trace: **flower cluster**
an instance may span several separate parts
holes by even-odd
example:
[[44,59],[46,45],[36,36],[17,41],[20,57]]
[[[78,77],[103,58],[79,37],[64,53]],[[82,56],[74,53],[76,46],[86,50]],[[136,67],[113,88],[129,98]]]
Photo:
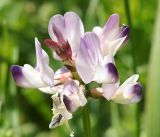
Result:
[[67,12],[63,16],[58,14],[52,17],[49,22],[48,30],[50,38],[44,40],[44,43],[52,50],[54,58],[64,63],[64,66],[56,71],[54,71],[49,65],[49,58],[47,54],[41,47],[41,45],[37,38],[35,38],[35,42],[36,56],[37,61],[35,67],[27,64],[23,66],[13,65],[11,69],[13,77],[17,85],[22,87],[31,88],[37,88],[41,91],[52,95],[53,103],[53,117],[49,127],[53,128],[64,123],[66,121],[72,118],[72,114],[81,106],[84,106],[87,102],[85,91],[85,85],[95,81],[100,87],[93,88],[91,94],[95,92],[108,100],[111,100],[121,104],[126,104],[135,103],[139,101],[141,97],[141,91],[142,87],[140,83],[137,82],[139,75],[135,74],[129,78],[121,85],[119,81],[118,73],[114,59],[114,57],[118,49],[124,45],[128,39],[129,31],[129,27],[125,25],[119,26],[119,18],[118,14],[111,15],[106,23],[103,28],[98,26],[94,27],[91,32],[84,32],[84,27],[82,22],[78,15],[73,12]]

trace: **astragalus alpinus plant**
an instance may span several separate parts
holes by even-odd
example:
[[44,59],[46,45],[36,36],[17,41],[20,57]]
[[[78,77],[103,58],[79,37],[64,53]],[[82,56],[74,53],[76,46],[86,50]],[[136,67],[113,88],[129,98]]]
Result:
[[[98,26],[94,27],[91,32],[84,32],[84,27],[82,22],[80,18],[76,13],[72,12],[67,12],[63,16],[58,14],[52,17],[49,22],[48,30],[50,38],[44,40],[45,44],[50,48],[53,53],[54,58],[64,63],[64,66],[56,71],[53,70],[49,65],[49,58],[47,54],[41,47],[41,45],[37,38],[35,38],[35,42],[36,56],[37,61],[35,67],[33,67],[27,64],[23,66],[13,65],[11,69],[13,77],[17,85],[22,87],[29,88],[37,88],[41,91],[52,95],[53,103],[53,117],[50,124],[49,123],[49,128],[54,128],[66,122],[72,118],[72,114],[80,107],[86,106],[87,101],[87,97],[94,97],[98,96],[98,98],[105,97],[108,101],[111,100],[117,103],[124,104],[136,103],[140,100],[142,95],[141,91],[142,87],[140,83],[137,82],[139,75],[135,74],[129,78],[122,84],[120,86],[120,81],[118,75],[118,73],[114,59],[117,50],[124,46],[128,39],[129,31],[129,27],[126,25],[119,26],[119,15],[115,14],[111,15],[106,23],[103,28]],[[86,85],[92,82],[96,82],[98,86],[91,89],[85,89]]]

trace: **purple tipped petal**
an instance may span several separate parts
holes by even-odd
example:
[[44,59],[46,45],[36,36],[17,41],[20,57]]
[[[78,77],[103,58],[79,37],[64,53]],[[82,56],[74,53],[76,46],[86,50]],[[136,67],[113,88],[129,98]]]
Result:
[[13,77],[17,85],[22,87],[33,88],[38,88],[47,86],[43,83],[43,82],[38,74],[38,73],[34,68],[29,65],[25,64],[24,67],[18,66],[16,65],[12,66],[11,70],[12,72]]
[[142,87],[141,83],[138,83],[134,85],[133,88],[132,94],[134,95],[133,100],[132,98],[132,103],[133,103],[140,100],[142,95]]
[[17,85],[22,87],[35,88],[44,88],[49,86],[53,86],[54,74],[52,69],[48,66],[49,60],[47,53],[41,49],[41,46],[37,38],[35,38],[36,55],[37,59],[37,63],[36,68],[34,68],[31,66],[27,64],[26,63],[23,67],[15,65],[11,69],[13,77],[15,80]]
[[117,82],[118,78],[118,73],[116,68],[114,64],[112,63],[108,63],[104,65],[100,65],[96,67],[95,76],[93,81],[95,81],[99,83],[106,83],[110,84],[116,82]]
[[100,42],[96,34],[94,33],[86,33],[82,39],[81,38],[80,47],[77,55],[76,62],[76,67],[79,74],[82,79],[85,83],[88,83],[92,81],[95,74],[95,67],[101,63],[102,59],[102,55],[100,47]]
[[114,64],[113,63],[109,63],[105,65],[107,72],[110,73],[110,74],[112,78],[111,78],[113,83],[117,81],[118,79],[118,72]]
[[23,79],[22,67],[17,65],[13,65],[11,68],[12,75],[14,80],[15,80],[17,84]]
[[136,82],[138,78],[138,74],[136,74],[132,76],[125,81],[117,90],[115,94],[112,98],[112,100],[118,103],[123,104],[129,104],[138,102],[141,98],[142,94],[141,92],[142,88],[141,84],[138,82]]
[[123,37],[127,36],[127,38],[128,38],[130,30],[129,27],[130,26],[124,25],[120,28],[122,29],[121,37]]
[[122,32],[121,31],[121,36],[119,37],[125,37],[125,41],[124,39],[123,44],[128,41],[129,37],[130,30],[129,26],[125,25],[124,24],[121,28]]
[[69,81],[68,81],[64,84],[64,88],[62,94],[62,98],[67,110],[68,110],[68,112],[72,113],[76,111],[79,108],[77,107],[84,106],[86,103],[86,101],[83,93],[80,88],[75,81],[71,80]]

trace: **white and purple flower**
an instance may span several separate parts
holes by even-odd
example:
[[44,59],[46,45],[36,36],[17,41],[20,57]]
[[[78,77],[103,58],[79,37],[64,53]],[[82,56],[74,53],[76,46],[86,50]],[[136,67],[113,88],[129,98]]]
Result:
[[88,84],[89,83],[93,81],[100,83],[113,83],[117,81],[118,79],[118,74],[114,61],[113,56],[110,55],[103,57],[100,45],[100,41],[98,37],[95,33],[91,32],[88,32],[81,38],[79,50],[77,54],[76,63],[76,65],[77,71],[84,83]]
[[63,16],[59,14],[55,15],[50,19],[49,24],[48,31],[51,39],[45,39],[45,44],[53,50],[54,58],[59,60],[65,63],[63,67],[54,72],[49,65],[49,58],[47,54],[41,47],[41,45],[37,38],[35,38],[36,57],[37,61],[35,68],[30,65],[26,64],[23,66],[13,65],[11,69],[13,77],[17,85],[21,87],[32,88],[37,88],[41,91],[52,95],[53,103],[53,117],[51,122],[48,128],[54,128],[66,122],[72,118],[72,114],[80,107],[86,105],[87,101],[84,93],[85,91],[85,85],[93,81],[97,82],[101,87],[93,89],[102,96],[117,103],[124,104],[136,103],[140,100],[142,95],[141,91],[142,87],[140,83],[137,81],[139,76],[140,75],[136,74],[127,79],[121,86],[119,83],[118,72],[114,60],[114,56],[117,50],[128,40],[129,30],[128,26],[119,27],[119,18],[118,14],[111,15],[109,19],[103,28],[101,28],[98,26],[94,27],[93,32],[88,32],[84,34],[84,29],[83,24],[80,18],[76,13],[72,12],[66,12]]
[[[37,63],[35,68],[34,68],[30,65],[29,64],[25,64],[24,66],[13,65],[11,69],[13,77],[17,85],[22,87],[31,88],[43,88],[53,87],[54,85],[54,72],[49,66],[49,58],[47,54],[44,50],[41,49],[41,45],[37,38],[35,38],[35,43],[36,53]],[[46,91],[44,90],[43,90],[44,92]]]
[[109,54],[113,55],[113,56],[115,55],[117,50],[128,40],[129,34],[129,27],[127,25],[123,25],[121,28],[119,25],[119,15],[117,14],[112,14],[109,18],[107,22],[103,28],[102,28],[98,26],[97,26],[93,28],[93,32],[96,33],[100,40],[101,49],[103,56],[105,56]]
[[54,54],[54,58],[58,59],[59,60],[70,60],[70,59],[74,60],[76,56],[79,46],[80,39],[83,35],[84,33],[84,29],[83,24],[81,20],[77,14],[73,12],[66,12],[64,15],[64,16],[58,14],[54,16],[50,19],[49,24],[48,31],[51,38],[52,39],[46,39],[45,41],[46,45],[52,49]]
[[139,77],[139,75],[137,74],[135,74],[129,78],[121,85],[120,85],[119,81],[115,83],[111,84],[104,84],[103,83],[102,88],[97,88],[96,91],[100,93],[102,93],[100,94],[108,100],[111,100],[117,103],[122,104],[128,104],[135,103],[139,102],[142,96],[142,86],[139,81],[138,83],[137,81]]
[[66,82],[63,87],[62,93],[59,94],[59,96],[58,98],[58,94],[56,94],[52,96],[53,102],[53,113],[54,115],[51,122],[49,126],[51,128],[55,128],[57,126],[62,124],[66,122],[70,119],[72,118],[72,113],[76,111],[80,106],[84,106],[87,102],[87,100],[84,95],[84,88],[81,84],[80,86],[78,81],[70,80]]

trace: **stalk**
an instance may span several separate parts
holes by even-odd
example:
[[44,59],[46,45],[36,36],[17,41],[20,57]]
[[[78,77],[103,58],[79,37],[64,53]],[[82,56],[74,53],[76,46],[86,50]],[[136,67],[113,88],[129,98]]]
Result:
[[88,110],[88,105],[86,104],[83,108],[83,122],[84,136],[87,137],[92,137],[91,134],[91,129],[90,118]]

